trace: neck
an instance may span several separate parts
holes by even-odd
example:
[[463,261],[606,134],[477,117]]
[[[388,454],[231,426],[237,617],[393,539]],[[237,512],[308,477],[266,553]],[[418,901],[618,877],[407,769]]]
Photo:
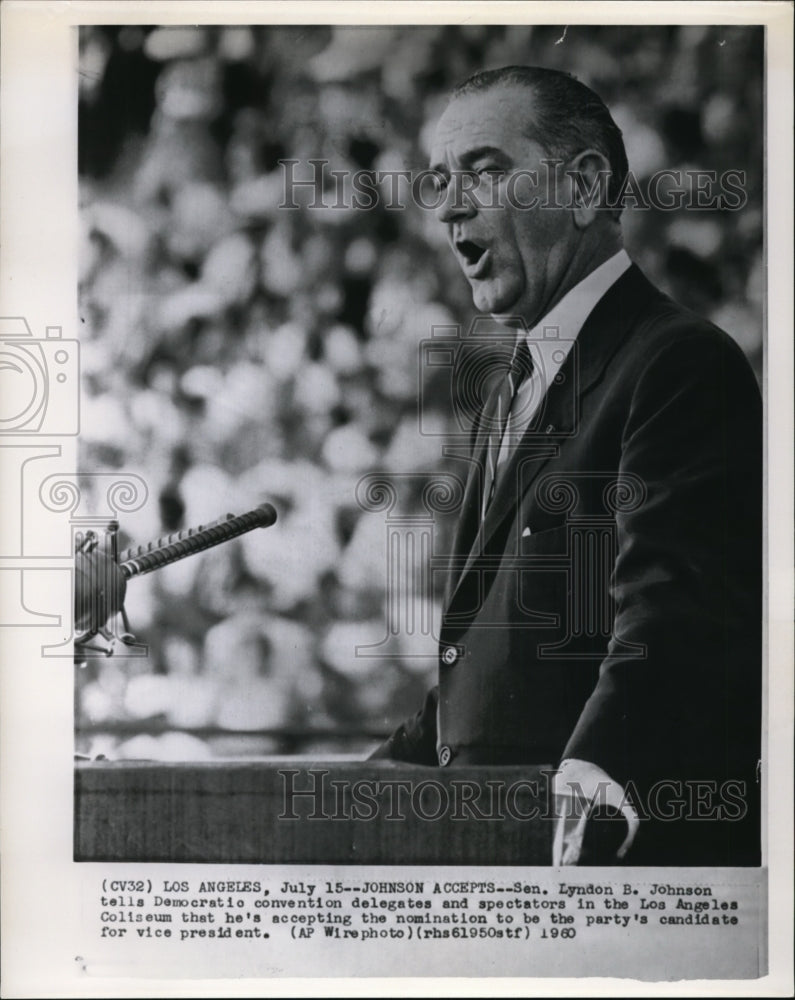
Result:
[[597,238],[587,239],[588,230],[578,244],[551,295],[536,317],[526,317],[528,328],[532,328],[552,309],[556,306],[567,293],[594,271],[623,248],[623,238],[619,225],[609,225]]
[[591,253],[588,265],[575,284],[582,280],[622,249],[623,249],[623,240],[621,230],[616,227],[616,232],[612,231],[606,234],[606,238],[602,239],[597,246]]

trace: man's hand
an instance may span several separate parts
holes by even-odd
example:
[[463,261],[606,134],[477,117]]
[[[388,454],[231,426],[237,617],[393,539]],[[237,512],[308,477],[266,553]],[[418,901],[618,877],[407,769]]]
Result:
[[628,828],[626,836],[616,852],[616,858],[622,859],[630,849],[639,828],[638,816],[631,804],[627,801],[623,787],[598,766],[589,762],[572,758],[563,761],[553,780],[556,822],[553,844],[553,865],[576,865],[580,862],[588,819],[595,807],[606,807],[620,813],[626,821]]

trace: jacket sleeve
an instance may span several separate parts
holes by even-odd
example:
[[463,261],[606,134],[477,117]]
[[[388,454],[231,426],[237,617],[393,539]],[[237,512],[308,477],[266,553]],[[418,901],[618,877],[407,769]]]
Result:
[[[594,762],[620,783],[686,774],[700,776],[748,774],[758,759],[761,704],[761,552],[762,480],[761,399],[752,371],[738,347],[720,330],[703,325],[676,332],[652,357],[637,380],[623,429],[620,471],[633,474],[643,485],[640,499],[617,511],[617,548],[610,590],[615,603],[613,634],[594,689],[561,756]],[[618,640],[641,645],[642,651],[627,656]]]
[[370,755],[369,759],[388,759],[417,764],[434,765],[438,763],[436,748],[438,687],[434,687],[429,692],[421,709],[411,718],[399,726],[388,739],[384,742]]

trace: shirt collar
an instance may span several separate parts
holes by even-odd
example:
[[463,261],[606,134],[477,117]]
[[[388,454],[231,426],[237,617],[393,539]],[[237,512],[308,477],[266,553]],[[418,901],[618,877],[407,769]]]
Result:
[[556,327],[559,332],[557,336],[562,340],[574,341],[590,313],[609,288],[628,270],[632,263],[625,250],[621,249],[598,267],[567,292],[564,296],[528,334],[528,340],[535,341],[546,339]]

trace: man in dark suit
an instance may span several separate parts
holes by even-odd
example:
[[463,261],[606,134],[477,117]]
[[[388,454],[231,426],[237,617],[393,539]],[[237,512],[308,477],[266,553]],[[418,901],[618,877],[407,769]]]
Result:
[[477,75],[458,88],[439,122],[431,164],[442,183],[438,215],[480,310],[516,331],[511,363],[473,425],[471,461],[442,614],[438,683],[419,712],[385,742],[375,755],[422,764],[556,764],[560,801],[585,804],[557,820],[554,863],[587,862],[595,808],[622,816],[617,855],[634,864],[758,864],[761,685],[761,546],[762,488],[761,400],[751,369],[734,341],[714,326],[677,305],[653,287],[622,249],[620,194],[628,169],[621,133],[597,95],[565,73],[514,66]]

